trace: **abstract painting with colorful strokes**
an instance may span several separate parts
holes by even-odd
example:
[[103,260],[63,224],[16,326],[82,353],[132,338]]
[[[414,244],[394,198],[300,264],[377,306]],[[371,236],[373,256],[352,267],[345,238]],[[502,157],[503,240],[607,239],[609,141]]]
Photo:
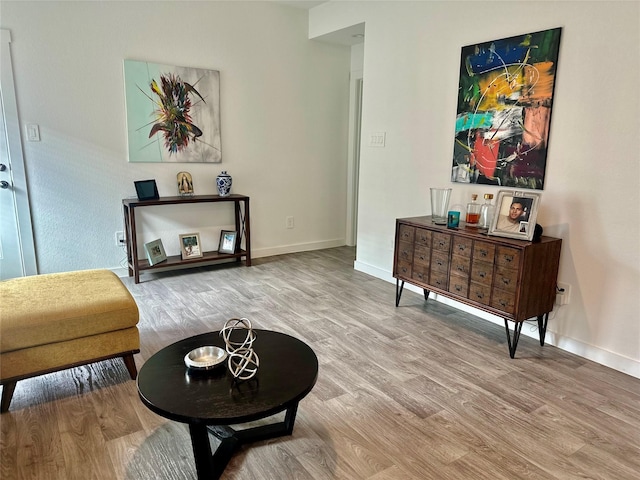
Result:
[[173,66],[129,60],[124,60],[124,69],[129,162],[198,162],[221,163],[220,106],[220,78],[219,71]]
[[452,182],[498,185],[531,189],[542,189],[544,184],[550,124],[561,32],[561,28],[551,29],[463,47],[461,53],[460,74],[452,170]]

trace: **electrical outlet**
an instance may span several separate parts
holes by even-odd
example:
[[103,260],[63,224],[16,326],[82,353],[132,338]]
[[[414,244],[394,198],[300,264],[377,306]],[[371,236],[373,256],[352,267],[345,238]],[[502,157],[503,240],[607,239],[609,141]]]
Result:
[[122,231],[116,231],[115,234],[115,238],[116,246],[123,246],[127,243],[125,241],[124,232]]
[[289,229],[293,229],[294,227],[294,217],[292,216],[287,216],[286,219],[286,228]]
[[560,306],[568,304],[570,300],[571,286],[568,284],[557,282],[556,299],[556,304]]

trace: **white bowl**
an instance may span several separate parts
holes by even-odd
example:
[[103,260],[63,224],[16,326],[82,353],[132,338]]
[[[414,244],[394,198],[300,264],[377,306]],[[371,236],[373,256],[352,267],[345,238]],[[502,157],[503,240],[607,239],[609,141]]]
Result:
[[214,346],[204,346],[195,349],[190,352],[184,357],[184,361],[187,367],[194,369],[205,370],[213,368],[223,363],[227,357],[227,352],[222,348]]

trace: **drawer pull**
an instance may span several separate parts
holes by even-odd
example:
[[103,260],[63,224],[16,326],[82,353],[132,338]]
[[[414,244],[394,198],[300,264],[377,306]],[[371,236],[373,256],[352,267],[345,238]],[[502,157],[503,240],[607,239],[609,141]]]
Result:
[[514,258],[513,255],[505,255],[504,257],[505,261],[510,263],[511,262],[512,262]]
[[458,271],[464,272],[464,267],[460,265],[458,265],[457,268]]
[[440,241],[439,240],[439,245],[440,247],[444,247],[445,243],[446,242]]
[[461,244],[459,245],[458,246],[458,251],[460,252],[464,252],[466,250],[466,246]]
[[477,294],[476,292],[476,297],[479,299],[483,299],[484,297],[484,295],[483,294],[478,292]]
[[483,249],[482,249],[478,252],[480,252],[480,256],[484,257],[488,256],[488,251]]
[[480,272],[479,275],[480,278],[485,278],[486,276],[486,272]]
[[420,260],[424,260],[427,258],[423,255],[420,255],[419,258]]
[[457,292],[461,292],[462,291],[462,287],[458,285],[454,285],[456,286],[454,287]]
[[444,264],[442,260],[437,260],[436,262],[438,266],[442,266]]
[[500,302],[499,302],[501,306],[506,307],[508,303],[508,302],[504,300],[500,300]]
[[407,273],[407,269],[408,268],[404,267],[401,269],[402,273]]
[[508,278],[504,278],[504,276],[502,280],[504,284],[505,285],[509,285],[510,283],[510,279]]

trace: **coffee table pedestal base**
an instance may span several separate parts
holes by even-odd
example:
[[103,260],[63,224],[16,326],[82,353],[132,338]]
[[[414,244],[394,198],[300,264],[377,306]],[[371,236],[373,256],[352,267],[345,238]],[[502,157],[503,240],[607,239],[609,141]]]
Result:
[[[228,426],[209,426],[202,424],[190,424],[189,427],[195,460],[198,480],[206,480],[219,479],[233,455],[243,444],[269,439],[292,434],[296,416],[298,403],[286,410],[284,421],[240,430],[235,430]],[[216,451],[212,454],[209,438],[209,432],[218,438],[221,442]]]

